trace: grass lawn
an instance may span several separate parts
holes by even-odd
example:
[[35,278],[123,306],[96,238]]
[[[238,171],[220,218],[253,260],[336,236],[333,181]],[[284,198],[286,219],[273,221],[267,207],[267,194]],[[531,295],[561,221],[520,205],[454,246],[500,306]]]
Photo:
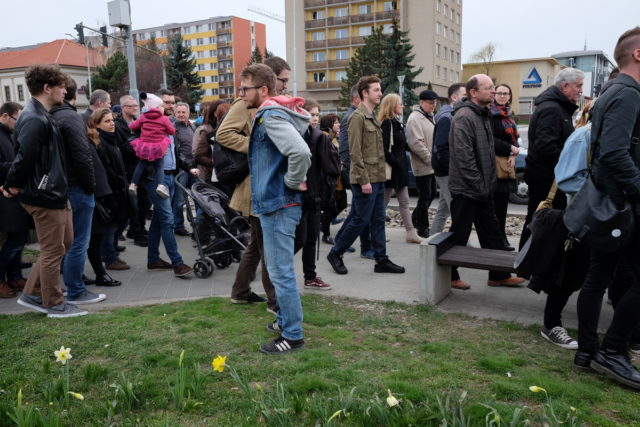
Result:
[[[259,345],[275,337],[264,328],[271,319],[263,305],[241,306],[229,304],[228,299],[213,298],[165,305],[121,309],[65,320],[46,319],[41,315],[0,316],[2,363],[0,367],[0,426],[13,424],[7,412],[27,425],[216,425],[440,425],[510,425],[520,425],[528,420],[534,425],[557,425],[556,419],[591,425],[632,425],[640,423],[640,400],[637,394],[595,374],[578,374],[571,369],[572,353],[543,342],[537,327],[522,327],[513,323],[477,320],[463,315],[446,314],[419,306],[313,296],[304,296],[306,350],[281,356],[265,356],[257,351]],[[70,348],[73,357],[64,367],[53,354],[62,346]],[[212,371],[211,361],[217,355],[227,356],[224,372]],[[535,393],[528,388],[535,385],[547,390]],[[77,400],[69,391],[82,394],[84,400]],[[23,400],[17,405],[19,389]],[[68,386],[64,379],[68,368]]]

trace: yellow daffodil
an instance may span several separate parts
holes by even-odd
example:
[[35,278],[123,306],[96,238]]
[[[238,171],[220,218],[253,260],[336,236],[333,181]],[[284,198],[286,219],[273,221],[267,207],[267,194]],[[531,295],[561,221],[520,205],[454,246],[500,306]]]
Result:
[[570,409],[572,412],[576,412],[577,410],[575,407],[571,406],[570,405]]
[[84,396],[82,394],[69,391],[68,394],[75,398],[79,400],[84,400]]
[[342,409],[333,413],[331,417],[327,420],[327,424],[342,413],[343,411]]
[[387,404],[390,406],[388,407],[393,407],[399,405],[399,400],[394,397],[389,389],[388,390],[388,397],[386,398]]
[[535,393],[542,392],[546,393],[546,390],[543,388],[536,386],[531,386],[529,387],[530,391],[535,392]]
[[212,362],[212,366],[214,371],[223,372],[226,365],[226,362],[227,356],[222,357],[224,356],[217,355],[216,358],[214,358]]
[[59,350],[54,351],[54,355],[56,356],[56,362],[61,362],[64,366],[68,360],[72,359],[72,356],[70,352],[70,348],[66,348],[62,345]]

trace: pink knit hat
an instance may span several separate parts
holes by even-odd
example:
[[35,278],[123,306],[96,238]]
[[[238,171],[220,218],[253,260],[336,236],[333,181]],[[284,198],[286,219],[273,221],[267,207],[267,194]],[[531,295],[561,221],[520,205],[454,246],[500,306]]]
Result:
[[163,104],[163,101],[157,96],[153,94],[147,94],[147,98],[144,101],[144,105],[148,108],[157,108]]

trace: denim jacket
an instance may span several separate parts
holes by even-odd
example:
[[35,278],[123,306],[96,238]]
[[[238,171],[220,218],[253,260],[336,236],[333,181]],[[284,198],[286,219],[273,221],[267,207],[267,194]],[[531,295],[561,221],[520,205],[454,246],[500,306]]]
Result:
[[301,192],[296,189],[304,181],[311,162],[311,153],[302,136],[307,129],[310,118],[281,106],[267,106],[259,109],[254,121],[251,134],[248,154],[251,179],[251,196],[253,212],[259,215],[273,212],[284,207],[300,204],[302,200]]

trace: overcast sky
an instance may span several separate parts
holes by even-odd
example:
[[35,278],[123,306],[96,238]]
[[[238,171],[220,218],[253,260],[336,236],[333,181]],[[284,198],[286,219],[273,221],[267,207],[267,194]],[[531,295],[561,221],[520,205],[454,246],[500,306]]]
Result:
[[[612,50],[619,35],[626,30],[640,24],[640,0],[583,0],[579,2],[558,0],[539,0],[534,2],[495,0],[463,0],[462,60],[467,63],[471,54],[488,42],[498,43],[496,58],[500,60],[549,56],[559,52],[584,49],[585,39],[589,50],[602,50],[612,59]],[[0,47],[13,47],[66,38],[65,33],[75,34],[74,25],[82,20],[85,25],[97,27],[108,23],[107,0],[66,0],[62,2],[53,2],[49,0],[24,0],[12,1],[4,0],[2,24],[0,28]],[[174,22],[182,22],[226,15],[233,15],[267,24],[267,45],[276,55],[285,56],[286,47],[284,24],[247,10],[254,5],[284,17],[284,0],[189,0],[185,1],[131,0],[133,29],[152,27]],[[419,45],[419,40],[413,40],[414,45]]]

